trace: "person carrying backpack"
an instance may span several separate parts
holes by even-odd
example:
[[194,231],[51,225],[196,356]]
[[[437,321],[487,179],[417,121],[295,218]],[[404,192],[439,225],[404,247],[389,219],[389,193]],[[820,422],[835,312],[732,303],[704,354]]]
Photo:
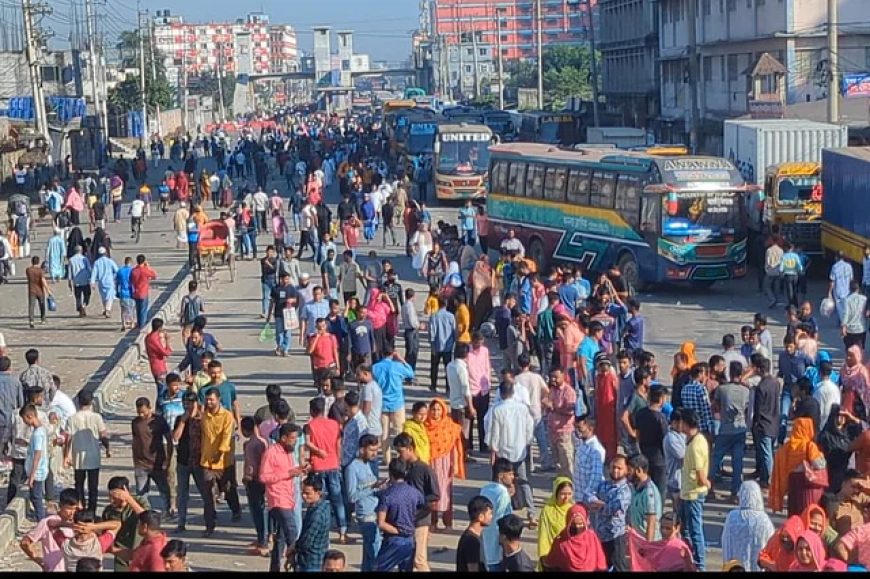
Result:
[[182,328],[182,342],[186,343],[189,337],[195,321],[199,316],[205,313],[204,303],[201,297],[198,293],[198,282],[193,280],[188,283],[188,294],[182,298],[180,309],[179,322]]

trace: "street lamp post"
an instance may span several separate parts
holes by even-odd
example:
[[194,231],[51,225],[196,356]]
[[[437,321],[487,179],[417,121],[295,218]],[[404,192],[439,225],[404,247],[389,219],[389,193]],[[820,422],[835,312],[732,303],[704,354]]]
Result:
[[504,111],[504,91],[502,41],[502,16],[507,10],[503,7],[497,7],[496,24],[497,22],[497,49],[498,53],[497,57],[498,77],[499,103],[499,109]]

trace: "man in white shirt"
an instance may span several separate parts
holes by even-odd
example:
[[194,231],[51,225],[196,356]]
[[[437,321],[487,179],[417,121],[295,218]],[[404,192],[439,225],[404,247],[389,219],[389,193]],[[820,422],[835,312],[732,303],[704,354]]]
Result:
[[515,229],[510,229],[508,232],[508,237],[502,241],[500,247],[502,250],[517,254],[520,258],[524,258],[525,254],[525,250],[520,240],[516,236]]
[[268,230],[267,225],[267,209],[269,205],[269,196],[259,187],[252,197],[252,207],[255,213],[255,216],[257,228],[260,233],[264,233]]
[[835,383],[830,379],[833,372],[833,365],[828,361],[822,361],[819,365],[819,373],[820,381],[817,385],[813,396],[818,402],[820,406],[820,427],[822,428],[826,425],[829,418],[832,406],[841,404],[841,394],[840,390]]
[[[95,511],[97,504],[101,459],[100,444],[105,448],[107,458],[110,457],[107,430],[103,419],[100,414],[93,410],[93,395],[86,390],[81,390],[78,395],[80,410],[69,420],[68,429],[69,435],[64,448],[64,463],[67,468],[73,467],[75,475],[75,486],[81,502],[88,510]],[[85,479],[88,483],[86,503],[85,499]]]
[[486,433],[486,443],[490,449],[491,465],[499,458],[507,459],[513,464],[516,474],[516,486],[520,492],[531,528],[536,525],[536,512],[526,464],[526,459],[529,447],[534,435],[534,421],[528,407],[514,398],[515,386],[513,380],[503,380],[498,388],[502,402],[492,409],[491,420]]
[[468,449],[468,442],[471,420],[476,415],[472,400],[470,381],[467,363],[469,348],[467,344],[457,344],[454,351],[454,359],[446,365],[446,372],[451,412],[451,417],[454,421],[462,426],[462,432],[464,447]]
[[311,203],[307,201],[301,211],[302,223],[302,229],[300,237],[300,246],[298,258],[301,260],[306,246],[310,246],[313,254],[311,259],[315,262],[317,255],[318,236],[317,233],[317,208]]
[[129,214],[131,217],[131,238],[135,238],[137,226],[141,229],[141,224],[145,209],[145,204],[143,200],[137,197],[130,205]]
[[[540,462],[539,467],[542,472],[549,472],[554,470],[547,434],[547,424],[544,418],[541,400],[549,398],[549,389],[546,382],[541,375],[531,370],[531,359],[528,353],[523,353],[517,358],[521,372],[515,377],[515,383],[518,390],[523,389],[527,392],[534,424],[534,437],[539,450],[539,456]],[[531,455],[528,460],[531,462]]]

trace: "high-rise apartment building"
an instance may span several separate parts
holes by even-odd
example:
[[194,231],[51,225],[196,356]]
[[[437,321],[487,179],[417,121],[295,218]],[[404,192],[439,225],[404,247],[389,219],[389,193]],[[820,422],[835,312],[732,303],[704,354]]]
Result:
[[[481,43],[495,47],[498,43],[497,15],[502,19],[501,36],[502,55],[505,60],[536,58],[536,29],[537,0],[434,0],[432,4],[434,34],[449,45],[460,45],[460,36],[470,39],[472,30],[478,31]],[[597,0],[541,0],[542,40],[544,46],[585,43],[589,40],[589,18],[587,13]]]
[[[246,59],[244,69],[250,69],[253,74],[296,70],[298,55],[295,30],[290,25],[271,25],[268,16],[261,13],[249,14],[246,18],[231,22],[186,23],[180,16],[172,15],[169,10],[158,10],[153,22],[155,47],[163,53],[168,80],[178,85],[186,68],[188,76],[221,69],[225,72],[239,72],[241,59]],[[237,37],[245,32],[245,41],[240,43]]]

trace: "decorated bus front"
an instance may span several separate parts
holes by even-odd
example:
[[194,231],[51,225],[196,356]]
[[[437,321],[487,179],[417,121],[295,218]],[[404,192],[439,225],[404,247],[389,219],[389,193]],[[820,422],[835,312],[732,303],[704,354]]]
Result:
[[440,127],[435,146],[435,165],[436,195],[438,199],[450,200],[479,199],[485,197],[487,181],[486,177],[490,161],[489,148],[493,133],[486,127],[481,125],[476,127],[458,128]]
[[658,259],[656,277],[664,281],[688,281],[704,283],[742,277],[746,274],[746,244],[747,230],[743,205],[747,186],[734,165],[726,159],[709,157],[681,157],[664,159],[656,162],[661,178],[660,183],[647,186],[643,191],[641,229],[645,237],[655,234]]

